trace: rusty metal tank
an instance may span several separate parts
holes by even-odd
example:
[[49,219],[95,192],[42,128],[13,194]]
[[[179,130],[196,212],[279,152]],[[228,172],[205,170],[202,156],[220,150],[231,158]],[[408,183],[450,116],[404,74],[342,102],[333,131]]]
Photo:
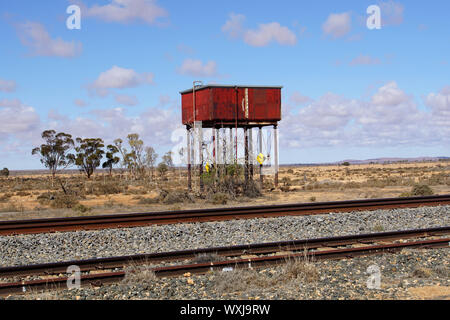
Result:
[[231,85],[204,85],[195,87],[195,118],[193,107],[193,88],[188,89],[180,92],[182,101],[182,121],[184,125],[191,125],[194,121],[202,121],[203,127],[226,126],[262,126],[274,124],[281,120],[281,92],[282,86]]

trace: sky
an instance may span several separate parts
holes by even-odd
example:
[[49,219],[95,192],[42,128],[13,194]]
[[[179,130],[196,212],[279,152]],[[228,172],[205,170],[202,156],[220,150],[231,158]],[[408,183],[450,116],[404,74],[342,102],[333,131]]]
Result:
[[[280,163],[319,163],[343,160],[390,157],[450,156],[450,3],[446,1],[324,1],[201,1],[123,0],[0,1],[0,166],[15,170],[42,168],[39,158],[31,155],[31,150],[42,143],[41,132],[48,129],[70,133],[73,137],[102,138],[107,144],[118,138],[125,139],[129,133],[138,133],[148,146],[153,146],[161,156],[179,143],[175,139],[181,128],[181,91],[191,87],[194,80],[217,84],[282,85],[282,120],[279,124]],[[80,8],[80,28],[68,29],[67,22],[74,12],[66,10],[73,4]],[[372,5],[379,7],[381,22],[379,28],[369,29],[367,20],[374,21],[367,9]]]

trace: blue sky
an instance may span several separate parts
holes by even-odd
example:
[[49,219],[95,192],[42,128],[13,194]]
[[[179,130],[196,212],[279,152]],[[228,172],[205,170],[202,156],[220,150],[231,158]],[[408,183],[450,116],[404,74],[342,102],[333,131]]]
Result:
[[[280,163],[328,162],[351,158],[446,156],[450,155],[450,5],[448,1],[423,2],[415,1],[165,1],[136,0],[32,1],[18,0],[0,3],[0,115],[3,119],[0,130],[0,166],[12,169],[31,169],[42,168],[38,158],[31,156],[31,149],[41,143],[40,132],[51,128],[84,137],[101,137],[108,143],[117,138],[125,138],[127,133],[136,132],[161,155],[172,148],[171,135],[181,124],[179,92],[191,86],[193,80],[201,80],[205,83],[283,85],[282,98],[283,119],[280,123]],[[66,7],[75,3],[81,7],[81,30],[69,30],[66,26]],[[382,29],[368,30],[366,8],[377,4],[381,10]]]

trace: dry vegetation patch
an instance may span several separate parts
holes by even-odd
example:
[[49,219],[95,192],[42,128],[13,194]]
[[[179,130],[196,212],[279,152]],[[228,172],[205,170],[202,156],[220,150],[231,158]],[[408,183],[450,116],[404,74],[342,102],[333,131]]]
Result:
[[319,271],[314,263],[306,255],[301,258],[292,258],[287,260],[278,270],[272,269],[265,269],[261,271],[253,269],[234,269],[231,271],[224,271],[214,272],[214,286],[218,292],[227,293],[242,291],[247,291],[253,288],[269,288],[275,286],[279,286],[294,285],[299,282],[310,283],[319,280]]
[[129,285],[142,284],[151,285],[158,280],[155,274],[152,270],[151,266],[147,265],[141,265],[134,264],[127,266],[124,270],[126,275],[122,283]]
[[218,180],[211,172],[204,175],[205,191],[202,195],[198,191],[198,178],[193,177],[194,192],[189,192],[187,186],[186,169],[167,170],[163,178],[157,175],[136,179],[118,171],[109,176],[106,172],[99,171],[89,179],[78,173],[70,173],[58,174],[53,183],[49,175],[43,174],[12,175],[0,178],[0,213],[19,212],[21,217],[29,211],[44,217],[47,213],[53,215],[57,213],[50,210],[69,210],[63,215],[99,214],[108,211],[135,212],[153,210],[157,211],[174,209],[174,207],[194,209],[218,206],[233,206],[332,201],[406,196],[450,193],[450,162],[436,162],[376,164],[356,165],[299,166],[281,167],[279,174],[279,187],[275,188],[273,176],[265,176],[262,188],[259,183],[259,176],[255,170],[255,180],[246,187],[242,180],[241,169],[231,166],[226,169],[232,173],[239,172],[239,179],[227,175]]

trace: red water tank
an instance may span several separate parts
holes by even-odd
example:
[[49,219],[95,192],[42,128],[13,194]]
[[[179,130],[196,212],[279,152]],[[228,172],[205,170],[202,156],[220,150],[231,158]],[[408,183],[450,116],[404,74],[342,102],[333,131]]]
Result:
[[[259,124],[263,125],[274,124],[281,120],[281,92],[282,86],[228,85],[205,85],[195,87],[195,121],[202,121],[203,127],[220,126],[233,126],[237,123],[239,125],[251,125],[256,126]],[[184,125],[188,125],[192,124],[194,120],[193,105],[193,89],[191,88],[184,91],[180,92],[182,99],[182,121]]]

